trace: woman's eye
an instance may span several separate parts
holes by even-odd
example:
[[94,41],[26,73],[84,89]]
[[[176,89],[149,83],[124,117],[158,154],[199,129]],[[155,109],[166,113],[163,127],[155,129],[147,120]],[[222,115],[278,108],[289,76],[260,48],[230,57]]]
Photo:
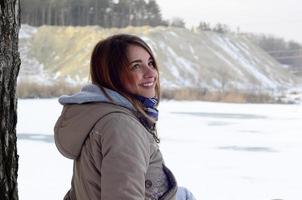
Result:
[[131,70],[135,70],[140,68],[140,65],[138,64],[134,64],[133,66],[132,64]]
[[154,64],[154,62],[152,61],[147,64],[150,66],[155,67]]

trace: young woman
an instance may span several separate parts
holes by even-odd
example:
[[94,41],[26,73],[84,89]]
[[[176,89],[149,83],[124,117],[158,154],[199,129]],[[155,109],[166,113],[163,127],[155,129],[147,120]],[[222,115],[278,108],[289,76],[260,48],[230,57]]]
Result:
[[155,200],[160,199],[165,200],[176,199],[195,199],[186,189],[177,187],[176,181],[172,173],[165,165],[158,146],[159,140],[156,130],[156,124],[158,113],[157,107],[160,93],[160,89],[158,67],[150,47],[139,37],[131,35],[119,34],[110,37],[97,43],[92,53],[91,60],[90,73],[92,84],[86,86],[78,93],[71,96],[61,96],[58,101],[64,106],[62,113],[55,126],[55,143],[60,152],[65,156],[74,160],[74,166],[71,187],[64,199],[76,200],[103,200],[107,199],[140,200],[146,199]]

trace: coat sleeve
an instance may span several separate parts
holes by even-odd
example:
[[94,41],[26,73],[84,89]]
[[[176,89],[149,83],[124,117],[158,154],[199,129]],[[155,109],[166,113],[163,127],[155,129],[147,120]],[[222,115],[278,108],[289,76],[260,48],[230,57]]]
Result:
[[145,177],[149,163],[150,143],[146,134],[142,126],[133,118],[124,114],[118,113],[111,114],[110,119],[105,122],[101,131],[101,149],[103,156],[101,171],[101,199],[106,200],[118,199],[129,200],[145,200]]

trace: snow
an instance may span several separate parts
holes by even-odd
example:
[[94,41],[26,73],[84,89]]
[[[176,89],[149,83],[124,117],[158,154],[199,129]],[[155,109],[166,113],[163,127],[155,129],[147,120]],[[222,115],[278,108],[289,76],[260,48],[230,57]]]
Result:
[[32,37],[33,34],[37,32],[37,28],[36,28],[32,26],[30,26],[26,24],[22,24],[19,32],[19,39],[27,39],[31,37]]
[[169,31],[167,33],[174,37],[178,38],[180,36],[175,33],[176,32]]
[[218,80],[213,78],[212,81],[212,83],[215,87],[220,88],[222,87],[222,83]]
[[[137,34],[148,43],[158,59],[159,63],[163,70],[162,80],[166,79],[164,84],[171,83],[171,87],[186,88],[188,87],[205,86],[210,90],[216,87],[209,79],[209,77],[215,77],[218,81],[222,75],[224,80],[232,81],[232,83],[228,83],[226,89],[232,89],[232,87],[242,90],[253,88],[258,88],[265,91],[277,90],[282,87],[286,89],[291,87],[298,83],[286,70],[263,52],[259,53],[259,49],[243,36],[236,34],[227,34],[223,35],[212,32],[193,32],[184,29],[180,29],[159,27],[155,28],[141,27],[131,27],[123,30],[132,34]],[[24,24],[22,24],[20,31],[20,41],[19,46],[22,63],[21,64],[19,76],[23,80],[30,78],[31,82],[35,82],[49,85],[56,80],[57,76],[64,76],[62,64],[70,70],[73,78],[70,82],[86,82],[85,67],[89,65],[89,56],[90,50],[100,35],[104,36],[116,33],[117,29],[105,29],[95,26],[83,28],[69,27],[65,28],[45,27],[42,29]],[[52,51],[46,51],[47,55],[39,54],[31,49],[40,49],[38,42],[32,38],[38,39],[45,36],[46,32],[53,31],[64,32],[64,30],[73,35],[80,35],[79,32],[90,31],[89,37],[84,42],[86,46],[75,51],[73,47],[68,49],[72,52],[65,51],[64,56],[56,56],[63,54]],[[48,39],[54,42],[45,44],[50,49],[62,49],[59,38]],[[81,40],[84,38],[77,38],[71,37],[66,45],[74,44],[73,40]],[[45,60],[46,57],[53,57],[55,66]],[[76,66],[82,68],[76,72],[80,75],[76,77],[76,73],[71,66]],[[49,37],[54,35],[50,33]]]
[[296,88],[292,88],[286,91],[284,92],[286,93],[281,93],[279,97],[281,97],[281,101],[287,103],[302,104],[302,86],[301,88],[297,87]]
[[218,51],[216,51],[211,48],[209,48],[218,58],[222,60],[227,64],[229,65],[229,67],[236,71],[238,75],[238,77],[244,77],[245,75],[233,64]]
[[[302,113],[302,105],[237,104],[198,102],[192,102],[162,101],[159,108],[160,111],[158,129],[161,139],[160,147],[167,165],[174,173],[179,184],[190,189],[197,199],[214,200],[270,200],[274,199],[291,200],[302,200],[302,194],[301,186],[302,182],[302,137],[301,133],[302,127],[301,119]],[[20,200],[30,200],[41,199],[42,195],[44,200],[62,199],[69,187],[72,173],[72,161],[62,156],[57,150],[53,141],[53,127],[62,107],[57,103],[57,99],[18,100],[18,126],[17,124],[19,163],[19,192]]]
[[[169,70],[171,73],[176,79],[178,84],[183,86],[184,87],[192,87],[192,85],[196,84],[196,83],[198,79],[198,72],[197,70],[198,66],[183,57],[177,56],[176,52],[170,47],[166,46],[162,43],[160,43],[160,47],[166,50],[167,54],[170,54],[167,58],[168,61],[163,63],[167,66],[169,66]],[[189,73],[190,75],[190,79],[186,79],[180,78],[182,76],[179,74],[184,72]]]
[[256,68],[256,64],[252,62],[251,64],[252,60],[247,58],[243,55],[241,51],[243,49],[240,49],[232,43],[229,39],[222,36],[217,36],[212,38],[212,41],[225,51],[228,55],[239,62],[247,70],[266,87],[269,88],[275,88],[279,85],[276,85],[273,80],[269,79],[266,75],[262,73]]

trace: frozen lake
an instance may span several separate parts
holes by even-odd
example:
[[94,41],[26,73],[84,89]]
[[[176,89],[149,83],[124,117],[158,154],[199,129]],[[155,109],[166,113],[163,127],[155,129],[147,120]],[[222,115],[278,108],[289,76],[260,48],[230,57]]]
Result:
[[[237,104],[198,102],[162,101],[160,107],[158,130],[161,140],[160,147],[167,165],[174,173],[179,185],[189,188],[198,200],[302,200],[302,105]],[[69,189],[72,171],[72,161],[65,158],[57,151],[53,139],[53,126],[61,111],[62,107],[57,103],[57,99],[45,99],[41,100],[18,100],[18,123],[17,127],[18,139],[19,169],[19,192],[20,200],[36,200],[41,199],[46,200],[63,199],[64,193]]]

